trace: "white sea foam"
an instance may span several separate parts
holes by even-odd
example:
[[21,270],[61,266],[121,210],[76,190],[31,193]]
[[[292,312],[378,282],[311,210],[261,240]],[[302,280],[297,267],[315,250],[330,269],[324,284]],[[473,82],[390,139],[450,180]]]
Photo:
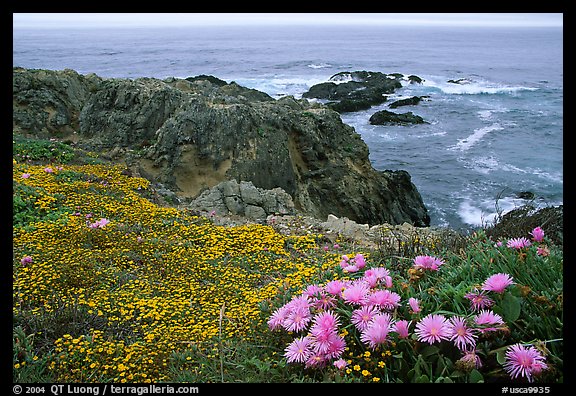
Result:
[[333,65],[326,63],[321,63],[317,64],[311,63],[313,64],[309,64],[306,66],[313,69],[317,69],[328,68],[332,66]]
[[471,168],[480,173],[484,174],[488,174],[493,171],[501,171],[510,172],[518,174],[523,174],[532,173],[531,171],[524,169],[518,167],[511,164],[506,163],[502,163],[493,156],[487,156],[483,157],[476,157],[470,159],[470,166],[466,167]]
[[482,94],[490,94],[513,93],[526,90],[530,91],[537,90],[538,88],[519,86],[509,86],[483,81],[466,80],[470,82],[458,84],[459,83],[452,83],[445,81],[438,81],[427,79],[423,83],[422,85],[438,89],[444,93],[449,94],[467,95]]
[[466,197],[460,204],[458,210],[458,215],[464,223],[474,226],[484,226],[493,224],[496,218],[507,213],[508,212],[521,206],[525,203],[525,200],[509,197],[503,197],[498,199],[498,201],[486,201],[476,202]]
[[482,128],[475,129],[473,133],[467,137],[458,141],[454,146],[449,147],[449,149],[454,150],[459,150],[464,151],[470,149],[474,145],[484,138],[485,135],[493,131],[505,129],[498,123],[493,124]]
[[301,98],[302,94],[308,90],[311,86],[325,81],[325,79],[314,77],[294,76],[296,77],[282,77],[260,78],[237,78],[239,79],[229,78],[225,81],[234,81],[240,85],[264,92],[275,98],[291,95],[297,98]]

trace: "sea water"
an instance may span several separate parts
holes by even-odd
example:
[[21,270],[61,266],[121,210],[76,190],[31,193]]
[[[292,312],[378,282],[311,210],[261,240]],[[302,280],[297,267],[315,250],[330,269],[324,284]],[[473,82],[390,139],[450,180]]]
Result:
[[[528,202],[542,207],[563,204],[563,28],[490,27],[328,26],[224,26],[148,28],[20,29],[13,29],[13,66],[59,70],[70,68],[82,74],[94,73],[103,77],[133,78],[144,77],[186,77],[205,74],[265,92],[275,98],[291,95],[298,98],[314,84],[327,81],[333,74],[343,71],[364,70],[420,76],[423,84],[411,84],[407,81],[384,103],[368,110],[341,114],[342,120],[355,128],[369,147],[371,161],[376,170],[408,170],[429,211],[432,225],[468,229],[488,224],[497,216]],[[394,112],[412,112],[424,118],[428,123],[408,126],[375,126],[368,122],[370,115],[385,108],[394,100],[416,95],[427,97],[417,105],[395,108]],[[521,199],[523,192],[534,193],[533,199]]]

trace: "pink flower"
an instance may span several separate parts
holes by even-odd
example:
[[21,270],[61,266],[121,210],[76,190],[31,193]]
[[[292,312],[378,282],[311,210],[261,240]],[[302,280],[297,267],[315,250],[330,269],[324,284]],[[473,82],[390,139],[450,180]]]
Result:
[[368,344],[370,348],[375,349],[379,345],[387,342],[389,333],[393,328],[392,320],[391,316],[387,313],[375,315],[371,322],[370,322],[368,326],[361,334],[360,338],[363,342]]
[[289,312],[284,322],[284,326],[288,331],[295,332],[299,332],[306,328],[311,319],[311,314],[309,309],[304,308],[300,307],[296,307]]
[[318,329],[322,331],[336,331],[339,325],[339,316],[331,311],[325,311],[317,314],[314,318],[313,325],[312,329]]
[[341,370],[345,368],[347,365],[347,361],[341,358],[333,362],[335,367]]
[[45,169],[44,167],[44,171],[47,173],[53,173],[53,169],[49,167],[46,167]]
[[345,349],[346,345],[345,340],[341,336],[337,334],[336,330],[327,330],[313,329],[308,336],[312,340],[310,345],[313,352],[317,353],[329,358],[340,358]]
[[540,227],[535,227],[530,234],[531,234],[533,238],[532,239],[537,242],[542,242],[544,237],[544,232],[542,228]]
[[335,358],[339,358],[344,352],[346,348],[346,343],[344,338],[334,333],[331,337],[330,344],[325,354],[330,358],[334,359]]
[[367,302],[367,297],[369,290],[368,284],[363,281],[358,281],[353,283],[342,292],[342,297],[346,303],[350,304],[354,304],[363,305]]
[[465,350],[468,346],[474,348],[476,344],[476,337],[473,329],[469,328],[467,324],[465,319],[461,317],[451,317],[450,320],[450,324],[452,325],[450,333],[450,340],[461,350]]
[[415,298],[411,297],[408,301],[413,313],[417,313],[421,311],[421,309],[419,305],[419,300]]
[[457,366],[463,366],[469,370],[466,371],[470,371],[474,368],[478,369],[482,367],[482,363],[480,357],[476,354],[475,350],[470,350],[472,351],[464,351],[464,355],[456,362]]
[[28,179],[31,175],[28,173],[23,173],[21,177],[25,179]]
[[479,290],[475,289],[473,292],[467,293],[464,297],[471,301],[472,309],[478,311],[482,309],[487,308],[493,305],[494,301],[487,296],[485,290]]
[[21,260],[21,264],[24,266],[29,264],[33,261],[31,256],[24,256]]
[[[111,222],[109,220],[105,218],[101,218],[101,219],[93,223],[89,224],[89,227],[93,229],[98,228],[103,228],[108,224]],[[88,218],[88,215],[87,216]]]
[[498,293],[504,293],[505,288],[515,283],[510,275],[503,273],[499,273],[493,275],[486,279],[482,286],[482,290],[491,291]]
[[376,287],[380,280],[384,279],[386,283],[386,287],[388,287],[388,277],[391,284],[391,277],[389,276],[389,272],[386,268],[380,267],[375,267],[377,268],[372,268],[365,271],[363,279],[369,284],[371,288]]
[[443,340],[447,340],[451,335],[451,327],[447,320],[443,315],[435,314],[429,314],[416,324],[416,332],[418,336],[418,340],[422,342],[427,342],[430,344]]
[[375,305],[387,310],[392,310],[399,306],[399,302],[402,298],[397,293],[387,290],[378,290],[368,295],[368,303],[374,305]]
[[400,338],[408,338],[409,336],[409,322],[406,320],[397,320],[394,326],[394,331],[397,332]]
[[438,271],[439,267],[445,263],[441,259],[431,256],[418,255],[414,258],[413,263],[414,268],[419,268],[423,269],[428,270]]
[[298,362],[306,362],[313,352],[310,349],[310,341],[308,337],[300,337],[295,339],[286,347],[284,356],[287,358],[287,363]]
[[340,280],[334,280],[329,282],[324,286],[324,287],[327,292],[332,295],[339,296],[346,285],[345,283]]
[[356,267],[359,269],[361,269],[365,267],[366,263],[364,258],[362,254],[357,254],[354,259]]
[[529,382],[533,381],[532,374],[539,374],[543,369],[547,369],[547,365],[545,362],[545,358],[535,347],[531,346],[527,348],[518,343],[509,347],[505,355],[506,360],[503,366],[507,373],[514,379],[518,377],[526,377]]
[[283,324],[286,318],[290,308],[285,305],[275,310],[267,322],[268,325],[270,330],[274,330],[280,328]]
[[312,284],[308,286],[307,287],[302,294],[302,295],[306,296],[310,298],[317,297],[319,296],[322,290],[322,288],[317,284]]
[[368,327],[369,323],[378,312],[379,312],[375,306],[363,306],[353,311],[351,317],[351,322],[355,325],[358,330],[363,331]]
[[550,250],[545,246],[539,246],[537,249],[537,255],[544,257],[548,256],[550,254]]
[[482,327],[477,330],[483,333],[490,331],[496,331],[504,328],[505,326],[504,322],[501,316],[495,313],[490,310],[481,310],[474,318],[475,324]]
[[333,295],[328,294],[324,291],[322,291],[319,296],[315,299],[317,301],[313,302],[313,306],[319,309],[323,310],[327,310],[333,308],[336,304],[336,299]]
[[508,240],[507,245],[507,247],[517,249],[522,249],[522,248],[531,246],[531,242],[526,238],[522,237],[523,238],[515,238]]

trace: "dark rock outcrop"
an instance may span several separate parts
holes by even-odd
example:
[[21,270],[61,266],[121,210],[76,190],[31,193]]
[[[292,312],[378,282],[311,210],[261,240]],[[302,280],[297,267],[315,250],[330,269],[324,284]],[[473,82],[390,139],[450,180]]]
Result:
[[564,229],[563,218],[563,205],[538,208],[530,204],[527,204],[506,213],[499,218],[496,224],[486,228],[486,234],[495,240],[504,240],[508,238],[515,238],[522,237],[531,238],[530,233],[535,227],[541,227],[544,231],[545,237],[558,246],[563,246],[563,233]]
[[380,72],[362,71],[356,71],[352,72],[341,72],[334,75],[327,82],[314,85],[308,91],[303,94],[303,98],[312,98],[328,100],[327,106],[338,112],[348,112],[364,110],[376,105],[383,103],[387,100],[387,95],[392,93],[397,89],[402,87],[400,79],[404,76],[398,73],[392,74],[385,74]]
[[188,205],[190,209],[204,213],[208,213],[220,216],[228,216],[232,215],[241,216],[253,221],[263,222],[271,215],[296,215],[296,210],[291,196],[280,188],[266,190],[255,187],[252,183],[243,181],[239,183],[235,180],[229,180],[221,183],[203,192]]
[[416,105],[423,99],[430,97],[428,96],[414,96],[412,97],[398,100],[393,102],[388,105],[388,107],[393,109],[401,106]]
[[[352,127],[343,123],[338,113],[321,104],[287,97],[276,100],[264,93],[207,76],[185,79],[107,79],[92,75],[81,75],[71,70],[56,71],[13,68],[13,129],[15,133],[72,140],[81,147],[122,160],[137,173],[174,191],[183,199],[195,199],[205,190],[227,180],[250,181],[255,187],[267,190],[279,187],[292,196],[295,207],[306,214],[324,219],[330,213],[362,223],[373,224],[400,224],[406,222],[418,226],[429,226],[429,215],[420,195],[406,171],[377,171],[371,166],[366,145]],[[395,80],[377,76],[387,81],[392,89]]]
[[410,112],[402,113],[397,113],[391,112],[387,110],[382,110],[375,113],[371,116],[369,120],[370,124],[375,125],[379,125],[398,124],[402,125],[411,124],[421,124],[426,122],[423,118]]

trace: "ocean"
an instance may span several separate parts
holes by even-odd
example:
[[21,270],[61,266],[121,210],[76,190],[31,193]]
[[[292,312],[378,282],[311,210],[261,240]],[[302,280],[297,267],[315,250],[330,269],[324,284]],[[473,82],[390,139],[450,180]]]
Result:
[[[405,84],[384,103],[368,110],[341,114],[342,120],[355,128],[369,147],[371,163],[378,170],[407,170],[420,193],[431,217],[431,225],[467,231],[491,223],[496,216],[529,202],[539,207],[563,204],[563,28],[489,27],[331,26],[264,26],[222,26],[148,28],[80,29],[13,29],[13,66],[59,70],[70,68],[82,74],[94,73],[103,77],[131,78],[146,77],[187,77],[205,74],[265,92],[277,99],[288,94],[298,98],[313,85],[325,81],[338,72],[361,70],[417,75],[424,80],[422,84]],[[413,111],[429,123],[407,126],[373,126],[367,120],[375,111],[385,109],[393,100],[415,96],[428,96],[417,105],[397,108],[395,112]],[[447,81],[463,79],[461,85]],[[522,198],[525,193],[533,194],[533,198]]]

